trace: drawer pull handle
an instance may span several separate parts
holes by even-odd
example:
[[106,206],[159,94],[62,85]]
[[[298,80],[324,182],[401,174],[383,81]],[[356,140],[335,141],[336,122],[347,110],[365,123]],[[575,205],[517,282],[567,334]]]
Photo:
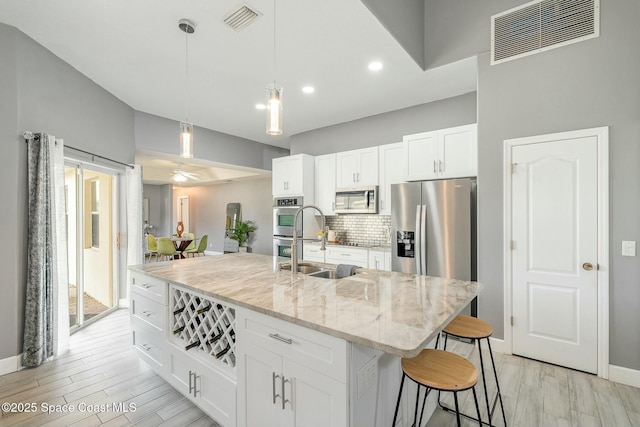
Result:
[[281,396],[281,395],[276,393],[276,383],[275,383],[277,378],[280,378],[280,375],[279,375],[274,372],[272,372],[272,392],[273,404],[276,404],[276,399],[279,397],[283,398]]
[[149,351],[150,351],[152,347],[147,344],[142,344],[141,346],[144,350]]
[[153,286],[149,284],[144,283],[146,284],[142,284],[141,286],[146,289],[148,289]]
[[278,334],[271,334],[270,332],[269,337],[270,337],[280,341],[288,344],[292,344],[292,339],[283,337]]
[[147,317],[149,317],[152,313],[149,311],[144,311],[141,313]]

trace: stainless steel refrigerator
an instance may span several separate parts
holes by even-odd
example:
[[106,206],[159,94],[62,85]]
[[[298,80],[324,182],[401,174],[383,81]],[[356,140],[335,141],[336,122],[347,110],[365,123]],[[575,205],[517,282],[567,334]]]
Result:
[[[392,184],[391,192],[392,271],[467,280],[476,280],[476,179],[465,178],[461,179],[438,180]],[[471,315],[476,315],[475,299],[470,309]]]

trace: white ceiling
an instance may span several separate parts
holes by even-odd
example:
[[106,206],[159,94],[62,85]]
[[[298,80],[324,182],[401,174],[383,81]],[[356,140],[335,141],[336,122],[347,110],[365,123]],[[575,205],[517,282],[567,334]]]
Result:
[[[180,18],[188,18],[196,24],[196,32],[188,37],[188,118],[196,125],[272,145],[288,148],[291,135],[331,125],[470,92],[476,90],[476,59],[469,59],[424,72],[410,57],[359,0],[277,0],[275,79],[284,86],[284,136],[276,137],[266,135],[264,112],[256,110],[255,103],[265,102],[265,86],[274,80],[273,51],[273,0],[247,0],[247,4],[264,15],[239,33],[226,26],[222,20],[227,13],[243,4],[240,0],[55,0],[1,0],[0,5],[0,20],[19,29],[136,110],[176,120],[184,120],[186,113],[185,78],[185,34],[177,28]],[[373,60],[381,60],[385,67],[378,73],[369,72],[366,65]],[[311,84],[317,90],[311,95],[302,94],[301,87]]]

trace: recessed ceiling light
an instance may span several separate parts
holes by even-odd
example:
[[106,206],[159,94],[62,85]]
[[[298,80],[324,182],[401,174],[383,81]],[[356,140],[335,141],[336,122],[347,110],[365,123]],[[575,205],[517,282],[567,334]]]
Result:
[[302,89],[302,90],[305,94],[309,94],[314,93],[315,90],[314,87],[310,86],[304,86]]
[[370,71],[378,71],[382,69],[383,68],[383,64],[382,63],[378,61],[374,61],[374,62],[369,63],[368,67]]
[[256,109],[259,110],[264,110],[266,109],[266,105],[262,103],[257,103],[255,106]]

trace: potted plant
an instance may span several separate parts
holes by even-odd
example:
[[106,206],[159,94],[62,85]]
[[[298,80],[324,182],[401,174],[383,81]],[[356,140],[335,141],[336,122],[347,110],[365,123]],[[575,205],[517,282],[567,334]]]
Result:
[[249,239],[251,233],[252,233],[257,229],[253,221],[245,221],[237,220],[232,231],[234,233],[229,237],[232,239],[238,241],[239,247],[239,252],[247,252],[247,247],[246,245]]

